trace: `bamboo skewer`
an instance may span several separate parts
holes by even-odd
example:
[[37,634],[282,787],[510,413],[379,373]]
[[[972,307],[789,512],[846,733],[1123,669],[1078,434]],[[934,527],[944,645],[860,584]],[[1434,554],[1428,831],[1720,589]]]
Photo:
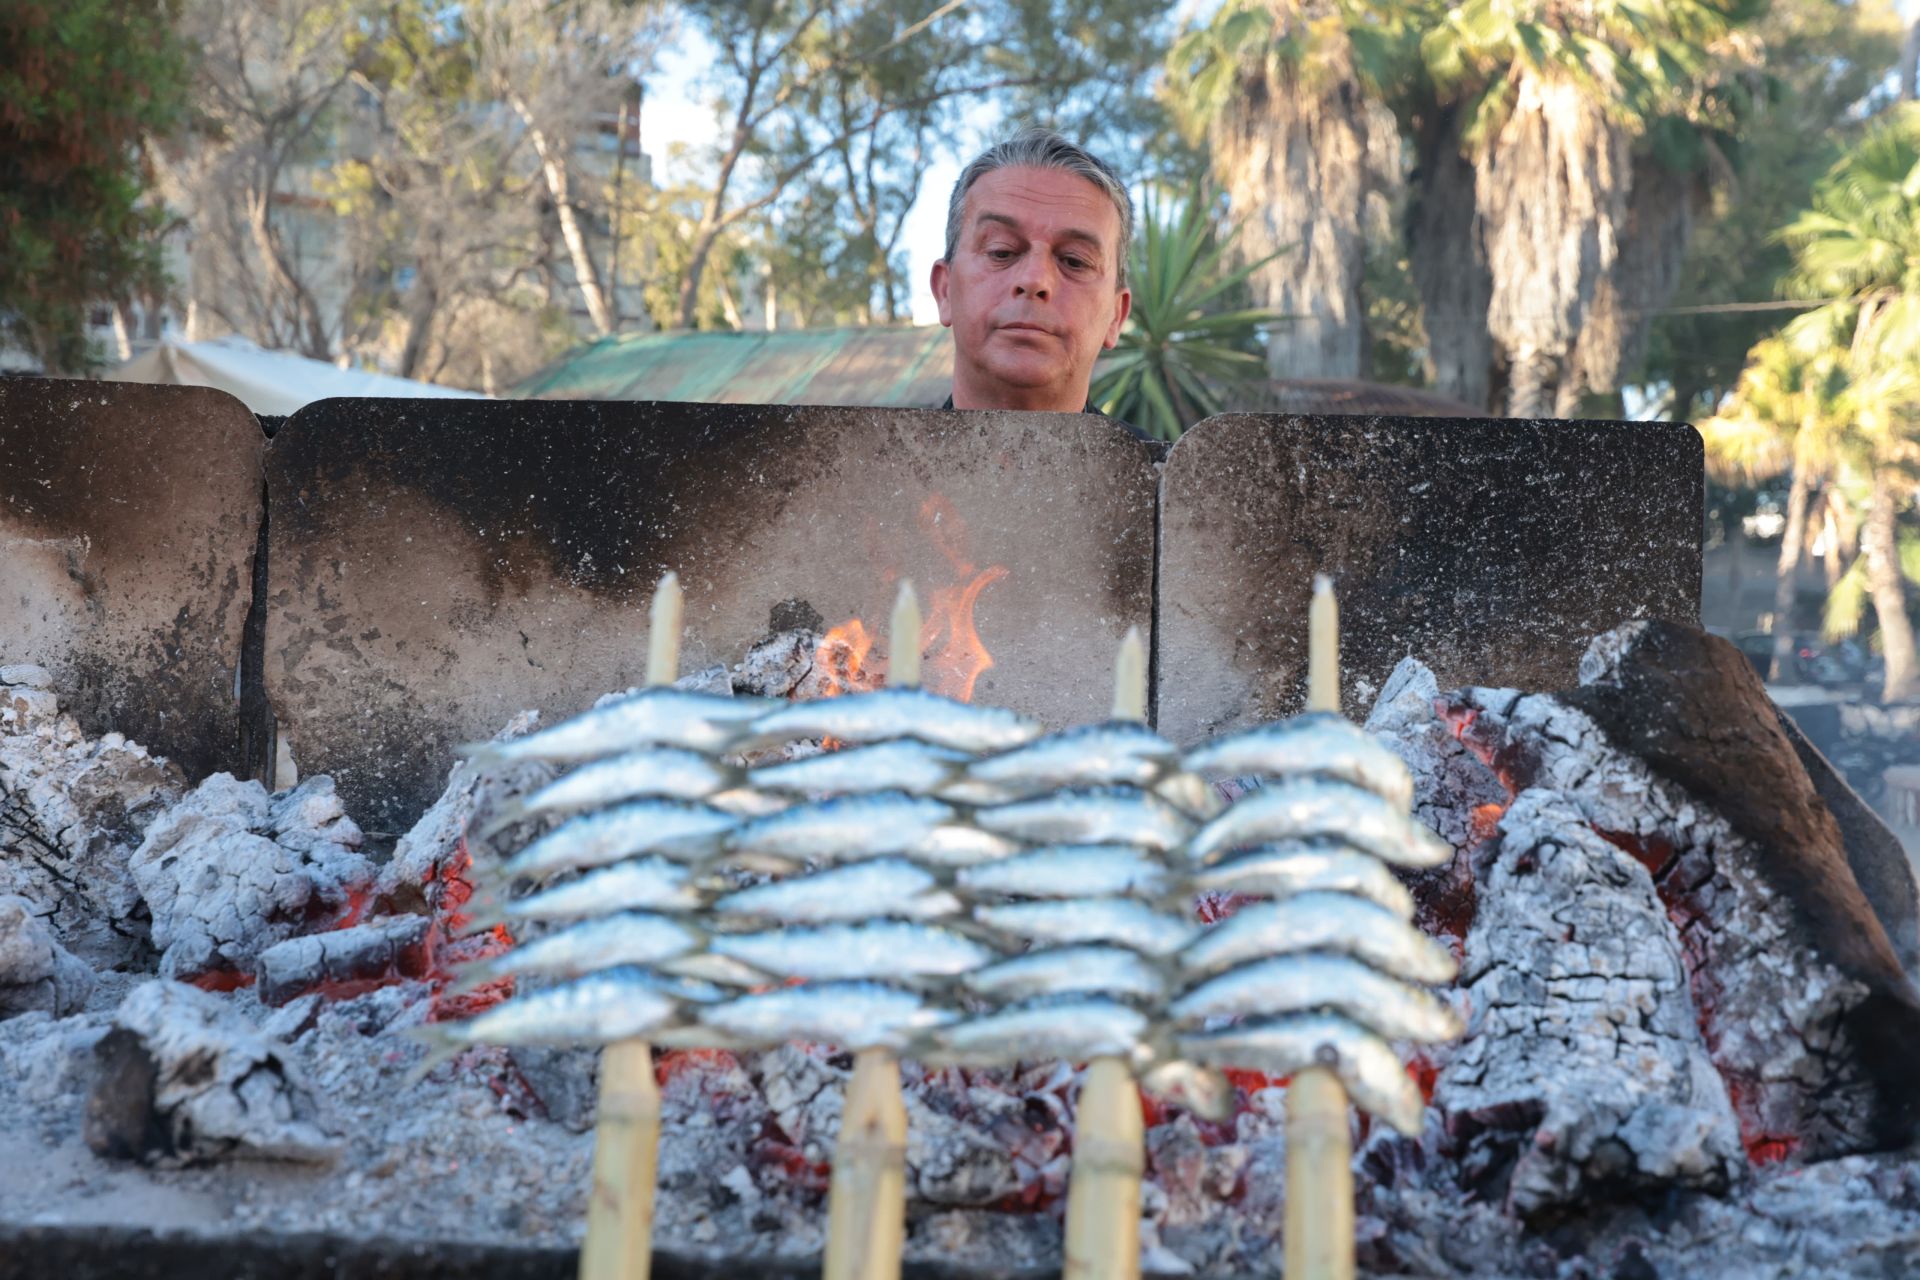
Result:
[[[1141,1181],[1144,1171],[1144,1126],[1138,1090],[1129,1064],[1117,1056],[1093,1059],[1078,1097],[1065,1223],[1063,1276],[1068,1280],[1133,1280],[1140,1275],[1139,1244]],[[1116,658],[1113,719],[1143,721],[1146,717],[1146,654],[1138,627],[1129,629]]]
[[[1285,1274],[1289,1280],[1350,1280],[1354,1273],[1354,1200],[1347,1096],[1333,1070],[1314,1066],[1293,1075],[1286,1094],[1286,1143]],[[1315,580],[1310,614],[1307,710],[1339,712],[1338,609],[1330,580],[1321,574]]]
[[[905,1226],[905,1163],[907,1120],[896,1055],[885,1048],[858,1051],[846,1090],[839,1136],[834,1154],[828,1201],[828,1232],[823,1261],[824,1280],[896,1280],[900,1275]],[[902,582],[889,627],[889,687],[914,687],[920,682],[922,613],[911,583]]]
[[[659,1090],[649,1043],[635,1038],[608,1046],[602,1054],[591,1191],[586,1236],[580,1257],[579,1280],[647,1280],[650,1269],[661,1111]],[[684,602],[676,574],[669,572],[659,582],[651,607],[646,684],[667,685],[677,678]]]

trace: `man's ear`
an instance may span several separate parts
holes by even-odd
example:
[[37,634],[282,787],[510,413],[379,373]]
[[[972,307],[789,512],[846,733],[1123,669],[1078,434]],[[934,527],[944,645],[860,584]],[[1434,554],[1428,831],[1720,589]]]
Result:
[[947,262],[942,259],[934,262],[931,269],[930,288],[937,305],[940,325],[951,328],[952,318],[949,297],[950,274]]
[[1115,349],[1120,334],[1130,313],[1131,292],[1128,288],[1117,291],[1114,317],[1103,339],[1102,349]]

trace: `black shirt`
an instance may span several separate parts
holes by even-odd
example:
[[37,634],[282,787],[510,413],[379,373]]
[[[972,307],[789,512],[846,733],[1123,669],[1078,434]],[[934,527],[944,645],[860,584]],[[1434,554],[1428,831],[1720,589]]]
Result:
[[[1154,444],[1163,444],[1135,425],[1123,419],[1115,418],[1100,411],[1089,400],[1080,412],[1106,418],[1123,427],[1137,438]],[[955,407],[953,399],[950,394],[940,407],[952,411]]]

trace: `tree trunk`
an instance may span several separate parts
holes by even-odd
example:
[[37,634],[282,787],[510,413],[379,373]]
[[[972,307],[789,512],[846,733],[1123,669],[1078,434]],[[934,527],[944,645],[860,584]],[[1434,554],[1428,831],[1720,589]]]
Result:
[[565,158],[552,145],[544,130],[537,125],[526,101],[519,94],[511,94],[510,102],[524,123],[541,165],[548,192],[554,204],[563,239],[592,324],[600,336],[611,335],[617,326],[617,319],[602,286],[598,269],[588,246],[570,190],[570,179]]
[[1909,27],[1904,39],[1900,57],[1899,72],[1900,101],[1909,102],[1916,100],[1916,91],[1920,86],[1920,19],[1916,19]]
[[263,188],[247,196],[247,220],[249,233],[273,288],[285,298],[293,313],[293,336],[300,353],[317,360],[330,361],[333,356],[325,325],[313,295],[287,264],[278,235],[272,227],[270,214],[271,188]]
[[677,309],[676,326],[684,330],[692,330],[696,324],[698,289],[709,257],[720,232],[719,226],[703,224],[698,231],[681,281]]
[[1523,350],[1513,353],[1510,368],[1507,416],[1524,419],[1544,419],[1554,416],[1562,374],[1562,361],[1554,353]]
[[1895,499],[1889,469],[1883,462],[1875,468],[1871,507],[1861,535],[1862,550],[1866,556],[1868,584],[1881,635],[1886,668],[1882,696],[1884,703],[1900,702],[1911,698],[1920,684],[1920,671],[1916,671],[1914,632],[1906,611],[1905,590],[1897,555]]
[[1693,230],[1695,212],[1708,193],[1692,173],[1675,172],[1650,157],[1634,157],[1630,167],[1630,185],[1624,226],[1613,267],[1599,276],[1591,305],[1579,332],[1572,364],[1584,389],[1599,392],[1615,390],[1644,360],[1652,313],[1669,303],[1677,286]]
[[405,378],[417,378],[438,303],[434,292],[423,283],[416,281],[406,309],[407,333],[399,361],[398,375]]
[[1786,523],[1776,568],[1772,654],[1768,676],[1773,681],[1781,681],[1790,669],[1794,646],[1793,616],[1797,575],[1804,545],[1812,478],[1806,466],[1795,464],[1789,492]]
[[1513,365],[1508,415],[1535,418],[1547,415],[1601,284],[1615,266],[1626,220],[1630,178],[1630,139],[1587,92],[1573,83],[1527,75],[1516,88],[1513,111],[1476,169],[1476,196],[1491,279],[1487,328]]
[[1449,108],[1440,122],[1418,143],[1418,161],[1408,225],[1412,274],[1421,297],[1423,325],[1427,341],[1427,374],[1434,388],[1480,410],[1488,409],[1493,350],[1486,317],[1492,285],[1476,202],[1474,169],[1461,150],[1458,111]]
[[1361,288],[1365,256],[1363,217],[1367,180],[1367,123],[1365,98],[1350,74],[1320,66],[1310,82],[1289,73],[1270,81],[1262,68],[1242,71],[1234,103],[1221,113],[1212,130],[1215,170],[1228,191],[1235,216],[1246,219],[1238,247],[1250,260],[1285,250],[1250,280],[1256,303],[1282,313],[1268,344],[1268,373],[1274,378],[1357,378],[1363,369],[1366,334]]

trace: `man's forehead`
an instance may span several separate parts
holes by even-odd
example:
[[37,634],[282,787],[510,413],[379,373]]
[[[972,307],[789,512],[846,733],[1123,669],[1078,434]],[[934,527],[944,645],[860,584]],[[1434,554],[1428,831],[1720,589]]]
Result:
[[967,225],[976,227],[984,220],[1009,225],[1031,234],[1062,238],[1078,235],[1108,246],[1117,241],[1120,215],[1105,192],[1089,180],[1064,170],[1020,166],[997,169],[981,176],[966,193]]

